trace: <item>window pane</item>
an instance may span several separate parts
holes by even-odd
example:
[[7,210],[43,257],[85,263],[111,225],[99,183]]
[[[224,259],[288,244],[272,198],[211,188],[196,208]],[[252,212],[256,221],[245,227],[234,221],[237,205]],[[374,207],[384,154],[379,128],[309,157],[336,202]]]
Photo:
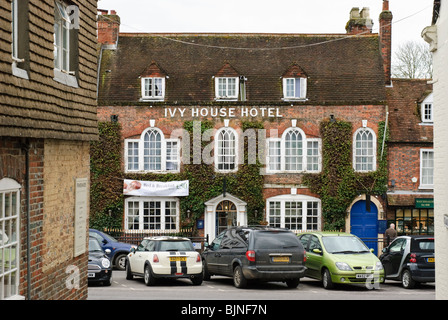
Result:
[[290,171],[298,171],[302,170],[302,136],[298,130],[293,130],[288,132],[285,139],[285,170]]
[[281,150],[280,145],[281,147],[281,142],[279,141],[269,141],[269,169],[274,171],[277,170],[281,170]]
[[281,227],[281,202],[269,202],[269,225],[272,227]]
[[362,129],[356,134],[355,145],[355,171],[372,171],[374,167],[375,154],[374,153],[374,137],[371,131],[366,129]]
[[236,163],[236,137],[233,131],[228,129],[224,129],[218,133],[217,146],[217,154],[218,170],[234,170]]

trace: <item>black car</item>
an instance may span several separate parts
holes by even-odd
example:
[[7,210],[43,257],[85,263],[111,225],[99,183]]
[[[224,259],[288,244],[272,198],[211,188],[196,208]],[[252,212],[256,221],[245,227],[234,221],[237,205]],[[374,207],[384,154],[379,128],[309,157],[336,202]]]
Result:
[[384,248],[380,260],[383,265],[385,273],[385,279],[388,279],[401,281],[404,288],[414,288],[418,283],[435,282],[435,268],[434,245],[434,236],[414,235],[416,236],[402,236],[398,237],[386,248]]
[[107,255],[107,251],[111,251],[107,248],[105,253],[102,248],[98,240],[93,237],[89,237],[89,248],[88,271],[88,283],[95,283],[102,282],[103,285],[110,286],[112,279],[112,265],[110,260]]
[[304,264],[305,255],[303,246],[295,234],[289,230],[265,227],[233,227],[219,234],[210,245],[206,245],[206,250],[202,253],[203,260],[204,280],[209,280],[212,275],[232,276],[235,287],[240,288],[246,287],[248,280],[275,281],[286,282],[288,287],[293,288],[299,286],[300,278],[304,276],[306,268]]

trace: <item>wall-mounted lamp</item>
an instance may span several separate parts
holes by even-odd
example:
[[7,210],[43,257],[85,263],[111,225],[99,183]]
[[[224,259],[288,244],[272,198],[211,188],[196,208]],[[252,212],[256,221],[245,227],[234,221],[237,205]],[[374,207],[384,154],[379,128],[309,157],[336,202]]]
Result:
[[110,116],[111,122],[118,122],[118,115],[112,115]]
[[336,120],[333,114],[331,114],[330,117],[330,122],[334,123]]

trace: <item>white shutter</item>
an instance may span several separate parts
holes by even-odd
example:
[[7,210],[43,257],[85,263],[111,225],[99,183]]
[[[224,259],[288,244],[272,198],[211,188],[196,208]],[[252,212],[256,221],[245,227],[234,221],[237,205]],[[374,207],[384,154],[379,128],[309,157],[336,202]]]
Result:
[[306,98],[307,82],[307,78],[300,78],[300,98],[301,98],[305,99]]

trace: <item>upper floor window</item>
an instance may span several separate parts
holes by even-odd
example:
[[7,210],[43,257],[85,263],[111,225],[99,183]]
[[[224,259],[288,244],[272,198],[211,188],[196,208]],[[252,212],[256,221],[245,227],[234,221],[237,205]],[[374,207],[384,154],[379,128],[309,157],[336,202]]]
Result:
[[304,99],[306,99],[307,79],[308,78],[283,78],[283,95],[285,100]]
[[237,135],[234,129],[225,127],[227,128],[220,129],[216,134],[215,139],[215,162],[216,166],[219,171],[233,171],[237,170]]
[[165,91],[165,78],[159,77],[146,77],[141,79],[142,100],[162,100],[164,99]]
[[172,172],[178,172],[180,168],[180,152],[179,148],[180,144],[178,139],[165,139],[164,135],[160,129],[156,128],[149,128],[142,133],[140,139],[125,139],[125,166],[127,172],[133,172],[137,171],[148,172],[163,172],[167,171]]
[[364,172],[372,171],[376,170],[376,136],[373,130],[369,128],[359,128],[355,133],[354,137],[354,141],[353,164],[355,171]]
[[320,139],[307,139],[303,131],[298,128],[290,128],[285,131],[281,138],[272,138],[268,139],[268,151],[267,168],[268,172],[305,172],[319,172],[321,167],[321,162]]
[[434,184],[434,152],[431,148],[431,150],[425,149],[427,150],[423,149],[420,152],[420,188],[428,188],[432,189]]
[[239,79],[238,77],[216,77],[215,80],[215,93],[216,99],[221,99],[225,100],[227,99],[232,100],[236,100],[238,97]]
[[12,69],[14,75],[23,78],[28,79],[29,55],[29,39],[27,27],[28,25],[28,0],[12,0],[11,6],[12,22],[12,60],[13,60]]
[[72,76],[76,75],[78,59],[77,49],[78,45],[77,40],[77,30],[78,26],[76,21],[71,19],[68,12],[72,12],[73,8],[78,8],[74,6],[67,6],[67,4],[58,0],[55,0],[55,7],[54,38],[54,58],[55,80],[71,86],[77,86],[77,80]]
[[427,123],[433,123],[434,119],[433,118],[434,109],[433,111],[433,95],[432,93],[426,97],[421,104],[421,112],[422,122]]

